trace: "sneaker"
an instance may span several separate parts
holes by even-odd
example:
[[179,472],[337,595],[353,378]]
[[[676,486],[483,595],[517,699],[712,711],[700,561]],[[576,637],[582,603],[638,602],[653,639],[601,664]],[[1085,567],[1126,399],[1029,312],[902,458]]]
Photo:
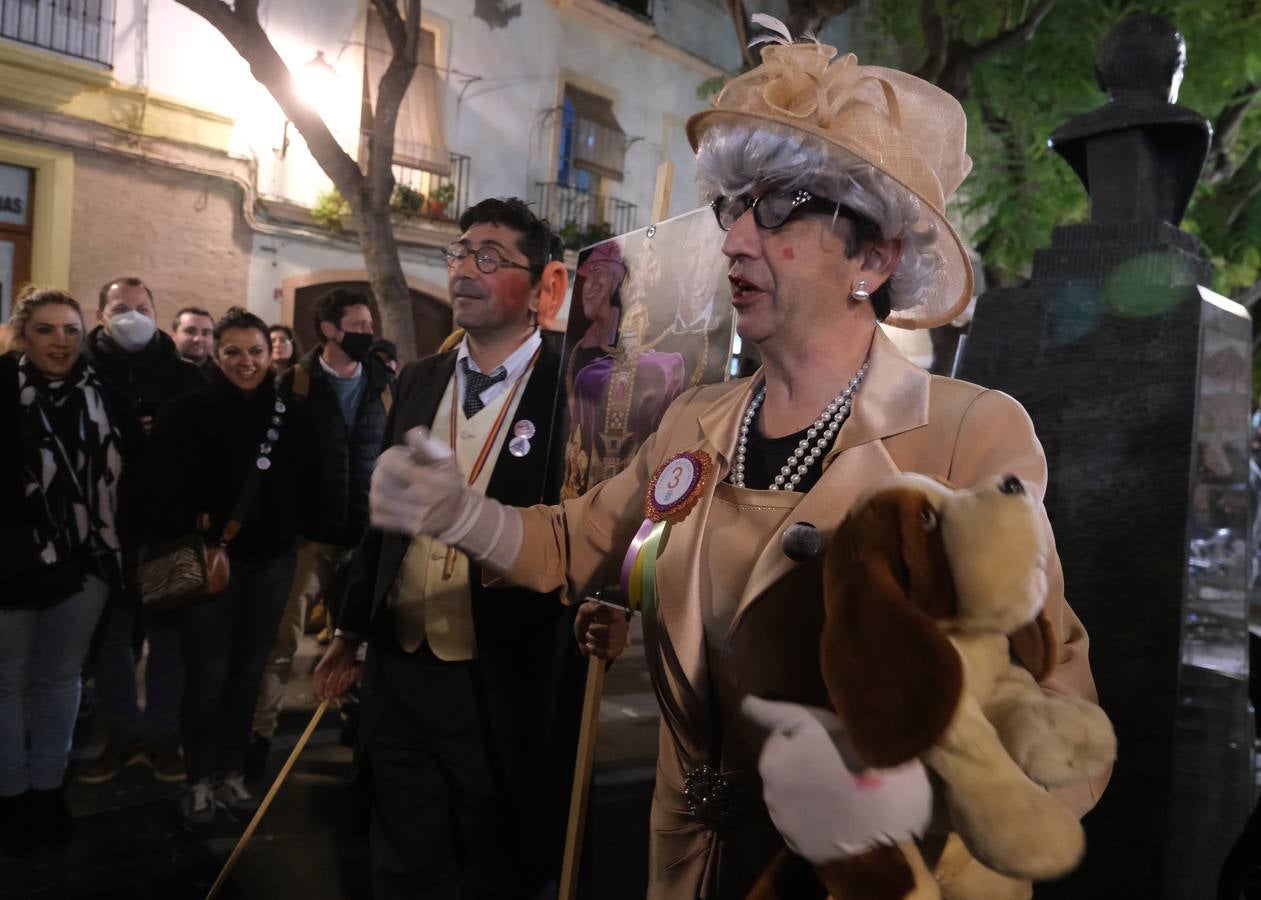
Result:
[[234,772],[222,777],[216,792],[216,798],[218,802],[231,812],[253,813],[259,806],[258,800],[246,789],[242,773]]
[[209,780],[201,780],[191,785],[181,801],[181,811],[186,824],[192,826],[202,826],[210,824],[214,819],[216,803],[214,788]]
[[178,737],[171,735],[152,742],[148,748],[147,758],[156,780],[165,783],[175,783],[185,781],[187,777]]
[[77,774],[77,780],[86,784],[98,784],[110,781],[126,766],[147,761],[143,747],[137,743],[124,744],[110,737],[106,743],[100,755],[81,766]]
[[257,781],[265,773],[271,746],[270,739],[254,732],[245,750],[242,769],[243,778],[247,781]]

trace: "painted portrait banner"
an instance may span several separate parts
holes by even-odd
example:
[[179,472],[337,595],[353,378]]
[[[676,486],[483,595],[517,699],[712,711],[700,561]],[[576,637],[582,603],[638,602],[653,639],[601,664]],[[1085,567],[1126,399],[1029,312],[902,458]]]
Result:
[[581,251],[573,288],[564,346],[563,401],[568,412],[563,498],[577,497],[595,484],[621,471],[657,426],[670,403],[685,390],[701,384],[721,381],[727,378],[733,334],[729,284],[721,248],[724,235],[706,207],[594,245]]

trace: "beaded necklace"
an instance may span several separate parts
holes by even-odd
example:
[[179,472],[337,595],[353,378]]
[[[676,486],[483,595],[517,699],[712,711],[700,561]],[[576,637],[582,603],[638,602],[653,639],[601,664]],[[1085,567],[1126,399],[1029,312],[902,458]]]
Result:
[[[806,432],[806,437],[800,440],[797,447],[769,486],[769,490],[794,490],[812,465],[823,456],[850,412],[854,395],[862,381],[869,366],[869,360],[860,369],[844,389],[824,410]],[[757,413],[765,398],[766,388],[764,384],[751,401],[742,421],[731,480],[735,487],[745,487],[744,481],[749,434]]]

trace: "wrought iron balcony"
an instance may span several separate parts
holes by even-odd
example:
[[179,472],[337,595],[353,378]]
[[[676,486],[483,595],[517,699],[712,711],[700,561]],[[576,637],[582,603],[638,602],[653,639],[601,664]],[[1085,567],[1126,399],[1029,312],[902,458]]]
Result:
[[77,58],[110,66],[112,62],[115,0],[0,0],[0,37]]
[[450,152],[449,174],[442,174],[397,164],[393,168],[396,185],[391,205],[394,211],[407,216],[439,221],[457,221],[468,204],[469,176],[470,157]]
[[637,208],[635,204],[604,195],[591,193],[567,185],[552,182],[538,184],[538,209],[559,232],[569,248],[575,249],[637,228]]

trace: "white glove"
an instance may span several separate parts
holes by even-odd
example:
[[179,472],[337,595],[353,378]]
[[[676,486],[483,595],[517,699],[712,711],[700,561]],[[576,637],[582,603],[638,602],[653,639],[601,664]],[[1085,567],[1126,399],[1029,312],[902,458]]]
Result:
[[506,570],[515,560],[521,544],[522,531],[520,515],[517,511],[481,494],[467,485],[464,475],[460,472],[452,449],[431,435],[425,427],[417,427],[406,432],[404,444],[391,447],[379,457],[372,476],[369,499],[372,524],[379,529],[412,535],[427,534],[450,546],[458,547],[471,557],[500,571]]
[[763,795],[772,820],[791,850],[817,866],[854,855],[878,846],[908,841],[924,833],[932,812],[932,791],[924,768],[917,760],[895,769],[865,769],[859,764],[836,716],[829,710],[747,696],[742,703],[743,714],[771,732],[762,749],[758,766],[763,782]]

